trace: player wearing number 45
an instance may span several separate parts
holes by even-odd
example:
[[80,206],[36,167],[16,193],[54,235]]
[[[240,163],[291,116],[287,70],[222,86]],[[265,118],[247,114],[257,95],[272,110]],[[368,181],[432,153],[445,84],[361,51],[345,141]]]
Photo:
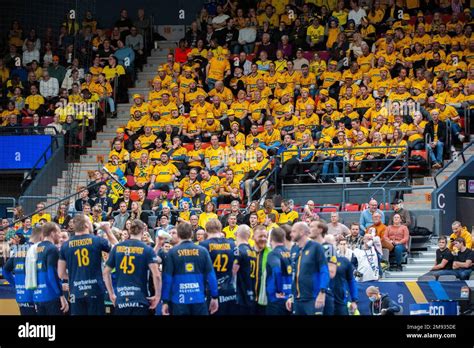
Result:
[[119,243],[111,230],[109,222],[101,223],[99,227],[107,235],[107,239],[97,236],[93,234],[93,226],[89,218],[82,214],[74,216],[73,222],[75,233],[67,242],[62,245],[60,252],[60,259],[58,263],[58,274],[61,279],[69,279],[70,291],[71,315],[105,315],[104,297],[105,289],[102,272],[102,252],[110,252],[111,246]]

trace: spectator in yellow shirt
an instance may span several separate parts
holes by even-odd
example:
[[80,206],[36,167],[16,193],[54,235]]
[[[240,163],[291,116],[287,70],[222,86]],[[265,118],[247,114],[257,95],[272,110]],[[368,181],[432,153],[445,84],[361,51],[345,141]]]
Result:
[[45,222],[51,222],[51,215],[47,213],[44,212],[45,204],[42,202],[41,202],[37,204],[36,209],[36,213],[37,214],[33,215],[31,222],[34,227],[37,223],[38,223],[43,219],[47,221]]

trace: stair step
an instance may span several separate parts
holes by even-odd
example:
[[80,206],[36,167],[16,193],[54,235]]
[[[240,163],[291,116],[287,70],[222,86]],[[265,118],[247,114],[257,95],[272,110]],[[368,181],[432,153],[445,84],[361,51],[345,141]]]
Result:
[[387,271],[386,273],[385,271],[385,278],[388,279],[396,279],[411,280],[415,280],[423,274],[423,272],[404,271],[402,272],[391,272]]
[[408,264],[411,265],[428,265],[432,266],[434,263],[434,259],[428,258],[409,258],[408,260]]
[[408,210],[422,210],[431,209],[431,202],[406,202],[405,200],[404,205]]
[[409,264],[408,265],[404,265],[404,272],[420,272],[425,273],[429,271],[431,269],[432,265],[427,265],[419,264],[421,265],[415,264],[417,265]]
[[429,202],[431,201],[426,198],[428,198],[426,194],[422,192],[416,191],[412,192],[414,193],[406,193],[402,196],[404,197],[404,202],[408,203],[411,202],[415,203],[416,202]]
[[136,82],[136,87],[139,88],[150,88],[151,84],[150,85],[149,80],[145,80],[147,79],[143,80],[140,80]]

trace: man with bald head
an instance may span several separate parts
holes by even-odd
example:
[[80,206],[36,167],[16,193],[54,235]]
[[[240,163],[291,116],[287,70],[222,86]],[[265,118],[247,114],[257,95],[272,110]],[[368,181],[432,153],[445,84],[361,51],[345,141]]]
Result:
[[360,216],[360,231],[361,235],[365,234],[366,230],[369,226],[373,225],[373,217],[372,217],[375,212],[376,212],[380,213],[382,224],[385,220],[384,212],[378,209],[378,201],[372,198],[369,202],[369,207],[362,212]]
[[293,284],[293,296],[287,302],[287,309],[291,311],[296,315],[314,315],[323,313],[327,290],[329,285],[329,271],[323,248],[319,243],[309,239],[310,227],[304,222],[298,222],[293,225],[291,232],[291,237],[295,244],[291,251],[291,255],[293,259],[293,266],[295,274]]

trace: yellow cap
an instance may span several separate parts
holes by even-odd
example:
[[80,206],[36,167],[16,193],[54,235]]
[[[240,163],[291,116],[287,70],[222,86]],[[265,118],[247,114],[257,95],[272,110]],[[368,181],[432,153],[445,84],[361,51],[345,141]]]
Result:
[[327,142],[330,143],[331,142],[331,138],[328,136],[324,136],[322,139],[323,142]]
[[221,51],[222,55],[226,55],[229,54],[229,50],[227,49],[222,49],[222,53]]
[[124,133],[124,128],[117,128],[116,133]]
[[331,60],[329,63],[329,65],[337,65],[337,61],[335,60]]
[[191,72],[192,72],[192,68],[189,66],[185,66],[184,71]]
[[327,96],[329,95],[328,90],[326,89],[321,89],[319,93],[322,95]]
[[305,122],[302,120],[301,119],[298,123],[298,126],[306,126]]
[[233,109],[228,109],[226,113],[228,116],[231,115],[235,115],[235,113]]
[[436,103],[443,105],[445,104],[445,101],[441,98],[436,98],[435,100],[435,104]]
[[207,112],[206,117],[208,119],[214,119],[214,114],[211,112]]
[[172,83],[171,82],[170,87],[171,90],[175,88],[178,88],[178,84],[174,83]]
[[406,87],[405,83],[403,82],[399,82],[397,86],[400,87]]
[[195,110],[191,110],[189,113],[189,117],[197,117],[198,115],[196,111]]
[[352,79],[353,79],[353,77],[352,73],[348,72],[350,73],[345,74],[345,79],[349,79],[347,78]]
[[302,88],[301,91],[302,93],[304,91],[309,93],[309,89],[307,88]]
[[280,76],[279,78],[278,76],[277,83],[281,83],[282,84],[287,83],[286,79],[282,76]]
[[453,83],[451,87],[454,88],[460,88],[460,85],[458,83],[454,83],[454,85]]
[[422,11],[418,11],[417,16],[418,17],[424,17],[424,13]]
[[176,106],[172,106],[170,110],[171,111],[178,111],[178,107]]
[[159,68],[158,66],[158,72],[164,72],[165,71],[164,67],[160,66]]
[[408,13],[404,13],[403,16],[403,20],[409,21],[410,19],[410,15]]
[[155,77],[152,82],[154,84],[158,82],[161,83],[162,81],[160,77]]
[[236,121],[233,121],[231,124],[231,126],[236,125],[238,125],[240,128],[240,123]]
[[438,112],[439,114],[440,110],[436,108],[434,110],[433,108],[430,112],[431,115],[433,112]]
[[133,99],[143,99],[141,95],[139,94],[134,94],[133,97]]

